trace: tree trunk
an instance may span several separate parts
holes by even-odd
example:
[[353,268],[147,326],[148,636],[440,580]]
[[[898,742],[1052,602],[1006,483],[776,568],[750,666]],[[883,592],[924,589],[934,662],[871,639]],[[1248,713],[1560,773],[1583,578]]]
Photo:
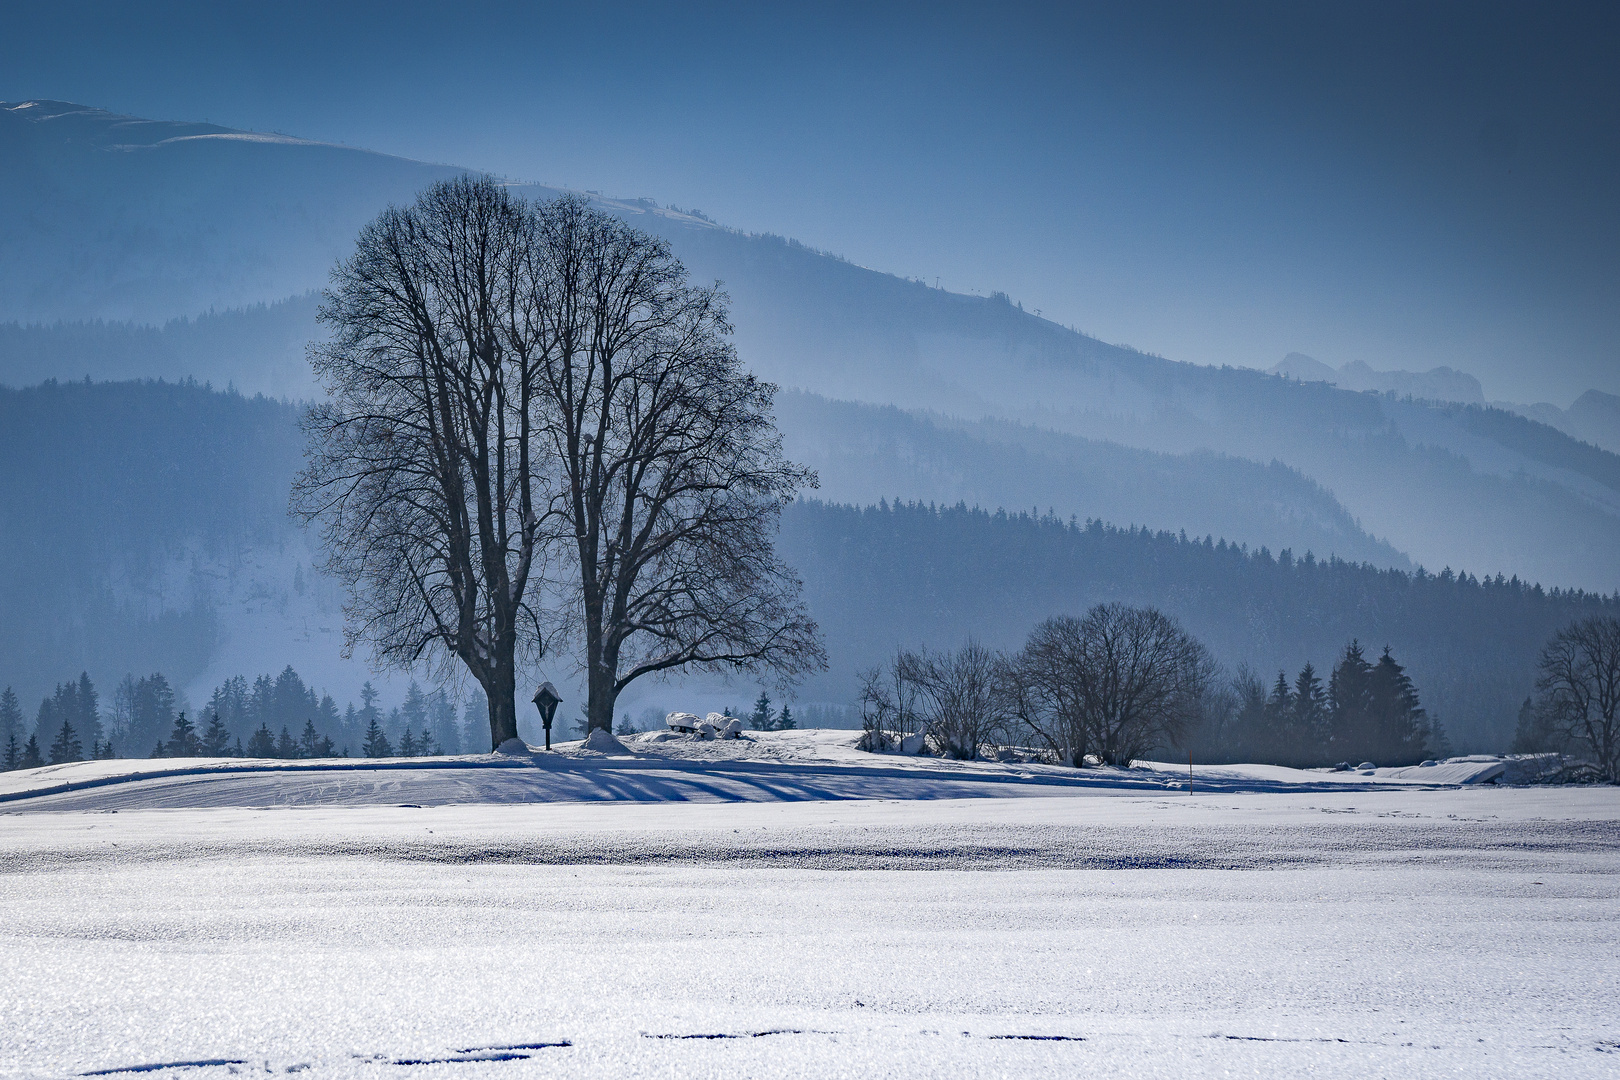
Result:
[[615,678],[615,665],[610,665],[604,660],[590,666],[587,711],[587,734],[598,728],[612,733],[614,708],[616,703]]
[[491,750],[498,749],[505,741],[518,737],[515,701],[515,672],[509,665],[494,675],[486,689],[492,743]]

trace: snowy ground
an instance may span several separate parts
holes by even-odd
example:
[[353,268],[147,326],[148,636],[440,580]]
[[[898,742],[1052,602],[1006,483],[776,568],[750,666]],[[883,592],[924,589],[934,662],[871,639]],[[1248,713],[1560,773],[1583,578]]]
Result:
[[[569,758],[392,771],[462,776],[471,792],[437,806],[358,805],[335,785],[331,801],[272,806],[276,781],[306,794],[307,768],[203,773],[113,783],[0,803],[0,1076],[135,1075],[134,1069],[187,1078],[296,1071],[319,1077],[722,1076],[1620,1076],[1620,789],[1446,788],[1372,777],[1314,784],[1249,777],[1249,791],[1167,791],[1156,770],[1066,786],[1016,763],[990,767],[882,759],[871,788],[911,780],[924,798],[826,801],[807,793],[834,781],[812,778],[775,801],[728,801],[730,788],[654,802],[653,771],[692,785],[705,773],[817,767],[784,751],[774,759],[725,762]],[[527,804],[480,800],[489,778],[527,777]],[[834,747],[818,768],[857,794],[860,769]],[[209,807],[208,783],[236,784],[257,803]],[[1045,798],[961,798],[939,793],[945,783]],[[584,777],[585,801],[561,801],[567,776]],[[139,792],[176,809],[135,809]],[[604,790],[619,783],[638,794],[614,802]],[[755,800],[772,797],[728,773]]]
[[1147,763],[1133,769],[1075,769],[1028,762],[959,762],[894,754],[874,755],[855,750],[856,731],[814,730],[749,734],[739,740],[706,740],[660,732],[627,740],[629,753],[605,755],[585,751],[578,742],[559,745],[557,751],[425,759],[293,761],[246,759],[137,759],[75,763],[0,775],[0,811],[311,805],[377,805],[557,801],[748,801],[862,799],[919,799],[1145,793],[1169,790],[1214,792],[1335,790],[1472,784],[1497,775],[1503,768],[1494,758],[1457,758],[1433,766],[1337,772],[1250,765],[1196,766]]

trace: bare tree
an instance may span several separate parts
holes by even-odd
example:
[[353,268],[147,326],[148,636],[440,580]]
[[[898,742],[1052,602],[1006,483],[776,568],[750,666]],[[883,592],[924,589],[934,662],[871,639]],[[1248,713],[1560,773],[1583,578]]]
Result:
[[1217,669],[1207,650],[1172,619],[1151,608],[1135,608],[1116,603],[1094,606],[1083,619],[1060,616],[1038,626],[1018,659],[1010,666],[1013,708],[1024,725],[1077,765],[1086,753],[1096,754],[1105,764],[1127,765],[1154,747],[1180,742],[1205,710],[1206,692]]
[[1002,732],[1007,715],[1002,684],[1002,658],[995,652],[971,641],[956,651],[932,653],[925,649],[900,653],[895,662],[895,676],[917,687],[917,709],[930,739],[943,756],[968,760],[977,756],[981,746]]
[[1083,766],[1088,751],[1086,642],[1082,620],[1066,616],[1049,619],[1035,627],[1022,651],[1007,661],[1002,679],[1008,708],[1019,729],[1052,752],[1063,765]]
[[1592,615],[1557,632],[1541,654],[1537,687],[1541,695],[1540,709],[1555,731],[1592,754],[1605,780],[1620,781],[1620,618]]
[[784,681],[826,665],[816,631],[800,600],[800,581],[775,557],[774,541],[780,509],[816,476],[784,459],[771,411],[775,388],[744,371],[730,342],[724,295],[715,288],[693,288],[666,243],[567,196],[539,208],[538,220],[545,263],[535,294],[544,345],[535,382],[545,417],[540,448],[554,481],[544,517],[568,551],[564,609],[579,646],[588,688],[587,727],[611,730],[615,698],[636,678],[674,669],[769,670]]
[[857,673],[860,685],[859,700],[862,714],[863,734],[859,744],[860,749],[873,752],[890,749],[889,733],[904,737],[915,733],[919,722],[917,706],[918,688],[908,680],[898,659],[883,668],[875,667]]
[[328,396],[305,417],[308,465],[293,488],[293,512],[322,525],[329,569],[348,586],[346,645],[368,643],[382,664],[405,666],[441,660],[436,645],[459,659],[487,694],[492,747],[516,736],[515,684],[519,661],[542,648],[541,622],[526,600],[541,551],[538,476],[531,456],[536,420],[532,391],[535,356],[534,222],[526,206],[488,179],[463,178],[436,184],[408,208],[391,207],[361,231],[355,253],[337,267],[320,316],[333,333],[330,342],[312,348],[312,362]]

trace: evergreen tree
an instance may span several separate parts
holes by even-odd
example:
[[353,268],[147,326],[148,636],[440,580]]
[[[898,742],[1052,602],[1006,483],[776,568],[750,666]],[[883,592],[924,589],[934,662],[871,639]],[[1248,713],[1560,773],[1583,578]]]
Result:
[[216,711],[199,740],[199,748],[201,755],[209,757],[223,757],[228,755],[230,738],[228,728]]
[[307,758],[313,758],[317,756],[320,748],[320,739],[312,719],[306,719],[306,723],[299,741],[300,756]]
[[377,706],[378,694],[370,682],[366,681],[361,688],[362,706],[356,718],[359,729],[368,732],[374,721],[380,726],[384,718],[382,712]]
[[489,744],[491,728],[488,713],[487,698],[475,694],[473,699],[467,701],[463,708],[462,731],[462,745],[467,753],[489,753],[491,748]]
[[400,720],[404,726],[425,733],[429,725],[429,713],[427,697],[414,679],[409,682],[404,700],[400,707]]
[[200,756],[199,743],[195,728],[182,711],[177,716],[169,739],[164,749],[166,757],[183,758]]
[[331,758],[337,756],[336,747],[331,737],[326,736],[321,739],[315,756],[322,758]]
[[22,756],[22,751],[19,745],[16,731],[12,731],[8,736],[2,766],[5,771],[11,771],[19,768]]
[[1280,670],[1264,707],[1264,735],[1260,743],[1266,747],[1265,755],[1274,763],[1293,764],[1293,724],[1294,706],[1293,695],[1284,672]]
[[24,718],[17,696],[9,685],[0,694],[0,738],[9,741],[21,738],[24,733]]
[[266,724],[262,723],[252,735],[246,749],[245,756],[253,758],[273,758],[277,756],[275,738]]
[[64,721],[60,730],[50,749],[50,764],[58,764],[79,761],[83,758],[82,745],[75,730],[70,722]]
[[753,710],[749,718],[750,728],[759,731],[769,731],[775,728],[775,717],[771,708],[771,703],[767,693],[762,690],[756,702]]
[[229,755],[240,759],[248,756],[247,752],[243,744],[239,734],[236,738],[234,746]]
[[1416,688],[1387,646],[1370,676],[1372,719],[1369,741],[1373,751],[1373,760],[1390,765],[1413,764],[1423,759],[1430,750],[1431,733],[1427,713],[1421,706]]
[[796,720],[792,715],[789,707],[784,703],[777,719],[774,729],[779,731],[792,730],[796,729]]
[[284,759],[295,759],[300,756],[297,744],[291,735],[288,727],[283,725],[280,736],[277,742],[275,756]]
[[1366,757],[1369,751],[1368,737],[1372,724],[1372,708],[1371,689],[1372,667],[1366,660],[1358,641],[1352,639],[1330,677],[1329,690],[1329,731],[1328,746],[1331,756],[1345,758],[1354,763]]
[[398,748],[398,757],[416,757],[418,752],[418,747],[410,728],[406,726]]
[[[378,717],[373,709],[363,744],[363,751],[366,756],[372,758],[392,757],[392,748],[378,721]],[[368,701],[367,708],[371,707]]]
[[44,763],[36,735],[30,735],[24,747],[19,765],[19,769],[28,769],[41,767]]
[[442,753],[453,755],[462,753],[462,739],[457,717],[456,704],[442,689],[433,695],[430,705],[431,732]]
[[344,733],[343,721],[335,701],[329,694],[322,694],[314,717],[316,729],[324,736],[336,738]]
[[160,745],[174,725],[176,696],[173,689],[164,675],[156,673],[136,681],[132,694],[129,723],[125,735],[125,744],[138,750],[148,745]]
[[1291,747],[1296,765],[1317,765],[1325,754],[1324,748],[1328,714],[1325,690],[1312,664],[1307,662],[1296,679],[1292,694]]
[[228,678],[213,691],[208,707],[209,712],[220,721],[225,731],[233,734],[238,738],[252,730],[252,723],[249,717],[248,700],[248,687],[245,677],[239,675]]
[[342,720],[341,731],[345,746],[359,742],[363,736],[363,731],[358,719],[358,713],[352,701],[347,704]]
[[86,672],[82,672],[74,696],[74,704],[77,717],[76,724],[81,736],[90,738],[93,743],[100,741],[104,733],[99,711],[99,696]]

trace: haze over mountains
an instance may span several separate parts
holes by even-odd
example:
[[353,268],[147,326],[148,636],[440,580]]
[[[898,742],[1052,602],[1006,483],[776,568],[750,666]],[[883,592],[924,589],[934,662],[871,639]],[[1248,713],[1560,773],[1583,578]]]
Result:
[[[698,280],[721,279],[732,297],[738,349],[752,368],[785,388],[777,407],[790,452],[821,471],[823,499],[865,503],[887,498],[1027,509],[1162,529],[1391,567],[1450,567],[1608,593],[1620,587],[1620,472],[1608,395],[1586,395],[1569,411],[1532,418],[1484,404],[1477,381],[1446,369],[1392,384],[1384,371],[1339,370],[1291,356],[1279,373],[1188,365],[1097,340],[1039,317],[1006,296],[964,296],[866,269],[776,236],[746,235],[652,200],[596,198],[601,205],[667,237]],[[17,387],[55,380],[185,379],[296,400],[314,392],[303,358],[326,273],[368,218],[458,168],[213,125],[140,120],[59,102],[0,103],[0,321],[0,381]],[[271,544],[303,572],[306,542],[289,531]],[[522,194],[545,199],[556,189],[518,184]]]

